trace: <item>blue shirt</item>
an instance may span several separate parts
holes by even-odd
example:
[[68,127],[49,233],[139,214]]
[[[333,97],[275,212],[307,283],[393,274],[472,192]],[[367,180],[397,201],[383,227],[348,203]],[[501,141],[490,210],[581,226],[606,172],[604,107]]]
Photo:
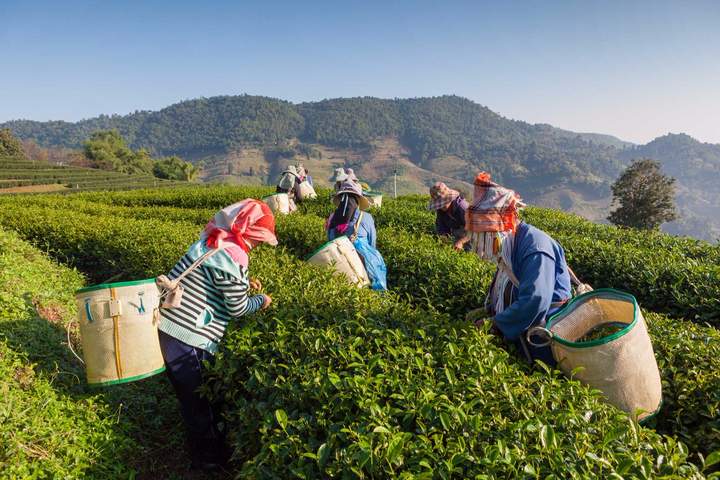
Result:
[[463,197],[457,197],[451,204],[449,210],[437,210],[436,219],[436,233],[439,235],[451,235],[453,231],[461,228],[465,229],[465,213],[468,207],[468,203]]
[[510,306],[494,317],[496,325],[507,339],[516,340],[531,326],[539,323],[559,309],[550,307],[552,303],[566,301],[571,295],[571,282],[563,248],[545,232],[525,223],[520,223],[516,233],[512,259],[512,269],[520,284],[518,288],[513,288],[513,300]]
[[[376,248],[376,238],[377,236],[373,216],[367,212],[363,212],[363,216],[359,226],[358,238],[366,238],[367,242],[374,248]],[[350,237],[354,232],[357,221],[361,211],[358,207],[355,212],[349,226],[343,235]],[[327,231],[328,240],[333,240],[338,236],[333,228]]]

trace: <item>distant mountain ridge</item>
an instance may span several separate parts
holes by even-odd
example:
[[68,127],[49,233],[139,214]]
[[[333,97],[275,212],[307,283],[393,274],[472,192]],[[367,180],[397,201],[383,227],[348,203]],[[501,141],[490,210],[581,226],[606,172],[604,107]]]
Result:
[[[720,229],[720,221],[708,219],[709,233],[697,232],[706,217],[703,211],[714,211],[720,180],[720,145],[703,144],[686,135],[667,135],[645,145],[635,145],[612,136],[595,133],[577,133],[544,124],[532,124],[503,117],[488,108],[458,96],[400,99],[382,99],[370,97],[342,98],[296,104],[272,98],[244,95],[203,98],[180,102],[157,111],[140,111],[127,115],[101,116],[77,122],[19,120],[3,123],[22,139],[34,139],[43,146],[78,147],[94,130],[117,129],[134,148],[146,148],[158,155],[177,154],[205,164],[213,179],[260,182],[269,180],[288,161],[302,157],[323,175],[337,165],[366,166],[364,173],[378,186],[386,189],[390,173],[400,165],[408,174],[403,191],[421,191],[436,178],[456,178],[459,183],[470,181],[477,170],[489,170],[495,179],[520,191],[526,199],[537,203],[550,202],[600,220],[606,216],[611,183],[631,160],[642,156],[659,159],[666,171],[678,179],[680,205],[695,226],[678,226],[675,231],[713,239],[712,227]],[[712,203],[700,209],[700,191]]]

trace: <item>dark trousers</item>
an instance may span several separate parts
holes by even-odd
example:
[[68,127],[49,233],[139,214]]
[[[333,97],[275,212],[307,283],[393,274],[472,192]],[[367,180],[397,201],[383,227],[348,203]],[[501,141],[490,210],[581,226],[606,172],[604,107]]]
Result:
[[193,347],[164,333],[159,331],[160,346],[166,365],[166,371],[180,404],[180,410],[186,426],[191,452],[194,457],[200,456],[204,457],[220,454],[223,444],[223,437],[217,426],[220,419],[218,412],[218,406],[212,404],[196,391],[203,384],[203,361],[211,361],[215,358],[207,351]]

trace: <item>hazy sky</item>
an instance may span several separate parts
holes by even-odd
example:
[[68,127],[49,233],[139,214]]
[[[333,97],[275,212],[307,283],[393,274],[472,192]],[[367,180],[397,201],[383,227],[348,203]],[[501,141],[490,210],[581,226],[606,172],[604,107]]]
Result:
[[350,96],[408,97],[450,94],[465,96],[509,118],[546,123],[571,130],[609,133],[634,142],[645,142],[668,132],[685,132],[703,141],[720,143],[720,1],[529,1],[525,2],[435,1],[257,1],[65,1],[0,0],[0,121],[19,118],[76,120],[104,113],[126,113],[139,109],[158,109],[178,101],[203,96],[248,93],[282,98],[296,102]]

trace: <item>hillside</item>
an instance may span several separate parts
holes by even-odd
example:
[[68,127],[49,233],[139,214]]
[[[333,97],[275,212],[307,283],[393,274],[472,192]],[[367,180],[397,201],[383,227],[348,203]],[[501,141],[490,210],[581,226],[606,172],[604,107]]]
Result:
[[399,169],[398,193],[424,192],[429,184],[440,179],[468,191],[467,183],[479,169],[491,171],[495,179],[520,191],[529,202],[566,209],[600,222],[607,216],[610,199],[609,186],[631,160],[645,155],[661,161],[669,174],[677,177],[682,220],[667,227],[671,232],[713,240],[719,237],[720,224],[715,213],[719,205],[717,187],[720,182],[718,145],[702,144],[685,135],[664,137],[641,147],[608,135],[572,132],[547,125],[510,120],[481,105],[457,96],[406,99],[344,98],[296,104],[273,98],[243,95],[214,97],[183,101],[158,111],[140,111],[127,115],[102,116],[73,123],[20,120],[3,123],[22,139],[33,139],[45,146],[76,147],[97,129],[117,129],[133,148],[146,148],[156,155],[180,155],[205,167],[203,180],[243,184],[271,183],[288,162],[303,161],[322,186],[336,166],[353,166],[374,188],[393,191],[392,171]]
[[681,219],[666,226],[664,230],[676,234],[687,234],[692,231],[694,236],[704,239],[717,241],[720,237],[720,145],[700,142],[685,134],[668,134],[645,145],[637,146],[625,150],[619,155],[626,160],[642,157],[652,158],[660,161],[666,173],[678,179],[678,203],[681,208]]

